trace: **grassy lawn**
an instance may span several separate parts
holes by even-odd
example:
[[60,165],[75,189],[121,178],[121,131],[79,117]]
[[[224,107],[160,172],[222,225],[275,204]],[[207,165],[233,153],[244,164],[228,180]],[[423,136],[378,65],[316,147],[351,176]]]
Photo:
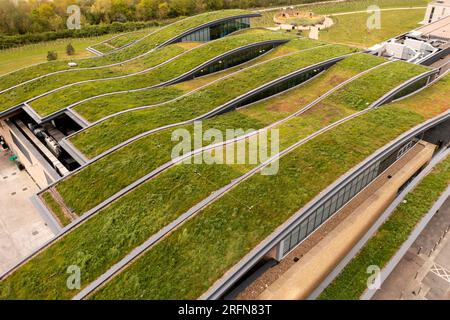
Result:
[[368,47],[389,39],[395,36],[418,27],[418,23],[424,19],[425,9],[416,9],[412,10],[392,11],[381,12],[381,29],[369,30],[366,25],[368,13],[360,13],[333,17],[334,24],[331,28],[320,31],[319,38],[324,41],[347,44],[362,47]]
[[[101,41],[103,41],[111,37],[111,33],[103,36],[86,38],[63,39],[35,44],[26,45],[16,48],[0,50],[0,76],[18,69],[39,63],[47,61],[47,51],[56,51],[60,60],[85,58],[95,56],[84,49],[85,48]],[[66,53],[66,47],[69,43],[72,44],[75,49],[75,55],[69,57]]]
[[[377,265],[383,268],[390,260],[408,237],[415,227],[450,183],[450,157],[440,164],[426,177],[419,184],[405,199],[407,203],[401,203],[377,232],[325,290],[318,299],[358,299],[363,294],[367,287],[367,275],[366,270],[368,265]],[[450,77],[447,77],[424,93],[419,95],[414,104],[410,104],[410,99],[398,102],[393,105],[404,110],[410,105],[415,112],[419,112],[428,117],[444,111],[449,107],[442,95],[443,90],[450,90]],[[426,104],[427,108],[423,108]]]
[[[147,109],[134,111],[110,118],[72,137],[71,142],[88,157],[92,157],[140,133],[169,124],[192,119],[205,113],[251,90],[291,72],[316,63],[352,52],[352,48],[336,45],[320,47],[305,51],[286,57],[282,57],[244,70],[193,93],[177,101],[168,103],[164,105]],[[99,136],[104,137],[100,141]],[[122,129],[126,126],[126,130]]]
[[[283,222],[339,177],[379,148],[426,119],[424,115],[405,108],[390,105],[373,111],[340,126],[314,139],[283,157],[280,161],[278,174],[270,176],[256,174],[201,211],[195,216],[154,246],[93,295],[94,299],[196,299],[246,254],[268,236]],[[198,180],[206,181],[199,175]]]
[[[144,40],[135,45],[126,48],[106,56],[87,59],[77,60],[78,68],[102,66],[120,62],[137,56],[147,52],[152,49],[157,45],[185,31],[208,22],[214,20],[237,15],[250,12],[243,10],[222,10],[220,11],[210,12],[187,18],[176,22],[172,24],[159,29],[158,31],[149,36]],[[0,90],[8,88],[14,85],[41,75],[60,70],[68,70],[67,62],[60,61],[50,62],[17,71],[7,76],[0,78]]]
[[[96,81],[72,86],[58,91],[36,100],[30,104],[38,113],[45,115],[63,108],[78,101],[101,94],[119,91],[138,89],[155,85],[174,78],[187,72],[217,56],[240,47],[264,41],[271,40],[285,39],[288,40],[294,38],[283,34],[270,32],[251,35],[240,35],[222,38],[197,47],[185,54],[178,57],[172,61],[147,72],[128,77],[103,81]],[[154,52],[154,56],[152,60],[153,66],[161,63],[174,56],[172,46],[168,46]],[[175,54],[180,53],[175,50]],[[172,45],[177,47],[180,45]]]

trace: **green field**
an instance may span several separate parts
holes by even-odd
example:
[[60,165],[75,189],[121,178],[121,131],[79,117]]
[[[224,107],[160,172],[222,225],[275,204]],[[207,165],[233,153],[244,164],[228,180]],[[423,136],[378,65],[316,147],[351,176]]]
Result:
[[[16,48],[0,50],[0,76],[18,69],[40,63],[47,62],[47,51],[54,51],[58,53],[58,60],[67,60],[85,58],[94,56],[93,54],[85,50],[87,47],[111,37],[113,35],[109,34],[104,36],[87,38],[64,39],[27,45]],[[72,44],[75,49],[75,54],[69,57],[66,53],[66,47],[69,43]]]
[[[358,299],[363,294],[367,287],[367,266],[372,265],[377,265],[382,269],[395,254],[419,222],[450,183],[450,157],[440,164],[410,193],[405,198],[406,202],[400,204],[388,219],[358,253],[318,298],[323,299]],[[406,99],[392,105],[403,110],[411,106],[414,111],[423,113],[428,117],[444,111],[448,109],[448,104],[441,93],[450,90],[450,77],[448,76],[413,99]]]
[[420,26],[419,22],[423,20],[425,9],[415,9],[411,10],[391,11],[385,11],[381,12],[381,29],[369,30],[366,25],[368,14],[362,13],[338,16],[332,18],[335,24],[331,28],[320,31],[319,38],[324,41],[336,43],[342,43],[366,48],[416,28]]

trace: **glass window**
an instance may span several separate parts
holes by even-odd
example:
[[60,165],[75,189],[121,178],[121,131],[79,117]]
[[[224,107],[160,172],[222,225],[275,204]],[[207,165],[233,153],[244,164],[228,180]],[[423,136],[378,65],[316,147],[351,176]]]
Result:
[[298,226],[292,231],[291,236],[291,246],[293,246],[297,244],[299,240],[299,236],[300,226]]
[[308,228],[307,233],[309,234],[314,230],[315,216],[316,215],[311,214],[308,218]]
[[299,241],[303,240],[306,237],[307,233],[307,220],[306,220],[302,222],[300,226]]

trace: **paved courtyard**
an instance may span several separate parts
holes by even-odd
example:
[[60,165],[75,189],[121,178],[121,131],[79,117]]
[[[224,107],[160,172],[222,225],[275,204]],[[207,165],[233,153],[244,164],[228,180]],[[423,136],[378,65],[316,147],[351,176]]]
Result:
[[40,245],[54,236],[53,232],[46,225],[44,221],[34,207],[30,200],[31,196],[38,190],[37,186],[28,174],[24,171],[18,170],[14,163],[8,160],[9,154],[0,149],[0,273],[5,271]]
[[374,297],[374,299],[417,299],[446,300],[450,300],[450,197],[431,220],[402,259]]

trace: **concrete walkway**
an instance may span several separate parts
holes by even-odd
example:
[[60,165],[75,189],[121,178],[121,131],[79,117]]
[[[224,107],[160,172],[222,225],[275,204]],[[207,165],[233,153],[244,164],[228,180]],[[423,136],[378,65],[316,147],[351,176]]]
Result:
[[38,191],[38,187],[28,174],[24,171],[19,171],[13,162],[8,160],[9,154],[1,150],[0,153],[0,274],[10,268],[21,259],[28,255],[38,247],[53,237],[54,235],[34,207],[30,200],[33,194]]
[[374,295],[373,299],[377,300],[386,299],[397,299],[420,300],[429,299],[450,300],[450,231],[450,198],[448,198],[441,208],[435,215],[428,224],[384,283],[379,291]]

